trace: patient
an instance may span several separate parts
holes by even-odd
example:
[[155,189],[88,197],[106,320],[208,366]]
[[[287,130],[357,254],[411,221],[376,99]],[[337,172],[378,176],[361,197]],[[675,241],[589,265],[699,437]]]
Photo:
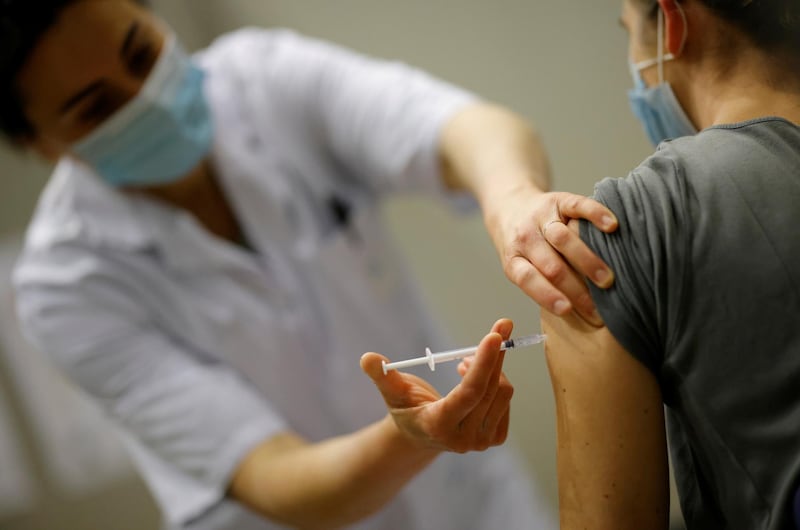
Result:
[[[800,126],[800,2],[794,0],[624,0],[622,21],[630,36],[629,51],[636,87],[631,94],[632,104],[653,142],[667,141],[625,179],[603,181],[596,186],[596,198],[615,211],[621,230],[609,236],[581,223],[580,237],[614,269],[617,281],[609,291],[593,290],[593,298],[607,327],[596,328],[574,315],[561,318],[543,312],[543,329],[548,334],[547,355],[557,407],[559,492],[562,529],[656,529],[668,526],[667,430],[684,517],[690,529],[775,529],[792,527],[792,503],[800,481]],[[578,225],[548,224],[547,236],[555,245]]]

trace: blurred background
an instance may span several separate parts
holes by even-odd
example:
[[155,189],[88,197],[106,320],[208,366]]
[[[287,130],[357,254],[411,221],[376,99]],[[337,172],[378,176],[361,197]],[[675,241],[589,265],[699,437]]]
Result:
[[[591,195],[594,182],[606,176],[622,176],[652,151],[628,108],[625,92],[631,84],[626,61],[626,37],[618,22],[621,0],[404,0],[152,0],[155,10],[173,26],[188,48],[200,49],[220,34],[247,25],[291,28],[374,56],[407,62],[513,109],[530,119],[543,135],[554,169],[556,189]],[[159,514],[102,415],[55,372],[41,355],[26,345],[16,330],[8,279],[27,222],[50,168],[2,146],[0,152],[0,301],[0,527],[7,530],[40,529],[154,529],[159,527]],[[434,203],[414,198],[399,198],[389,205],[387,215],[455,346],[476,343],[500,315],[514,319],[519,335],[539,330],[538,308],[507,282],[478,215],[457,218]],[[528,468],[556,511],[555,424],[553,398],[541,349],[510,354],[506,370],[516,387],[510,440],[524,455]]]

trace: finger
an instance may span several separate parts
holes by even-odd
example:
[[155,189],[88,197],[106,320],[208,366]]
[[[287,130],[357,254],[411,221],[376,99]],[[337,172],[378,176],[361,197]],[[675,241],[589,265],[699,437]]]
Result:
[[497,321],[493,326],[491,331],[500,334],[503,340],[508,340],[511,336],[513,329],[513,321],[506,318],[502,318]]
[[501,374],[500,382],[494,398],[482,421],[484,431],[491,441],[495,439],[497,431],[504,417],[509,411],[511,402],[514,392],[513,386],[504,374]]
[[388,358],[376,353],[366,353],[361,357],[360,364],[361,368],[372,380],[383,397],[388,407],[393,408],[404,408],[407,404],[408,384],[399,372],[390,369],[384,376],[383,366],[383,362],[389,362]]
[[495,431],[495,438],[492,443],[495,445],[499,445],[503,444],[506,440],[508,436],[509,427],[510,423],[510,406],[502,418]]
[[497,394],[498,388],[503,376],[503,364],[505,356],[505,351],[501,351],[497,357],[484,394],[480,402],[473,410],[470,414],[476,416],[482,419],[489,409]]
[[[498,357],[499,362],[495,365],[495,373],[491,375],[490,384],[496,381],[500,384],[502,380],[501,377],[503,373],[502,370],[505,354],[505,352],[502,352]],[[457,368],[459,375],[463,378],[472,365],[475,358],[473,355],[462,359]],[[509,332],[505,337],[510,339],[510,329]],[[495,394],[492,393],[492,399]],[[489,394],[488,390],[485,394]]]
[[[567,297],[548,280],[543,273],[526,258],[521,256],[515,256],[508,261],[505,266],[505,272],[508,278],[540,306],[557,315],[563,316],[572,310],[572,305]],[[546,243],[553,255],[553,260],[562,262],[555,251]]]
[[[493,400],[502,372],[505,355],[505,351],[502,350],[496,355],[494,363],[493,370],[489,377],[482,401],[485,402]],[[513,323],[508,319],[499,319],[492,328],[492,333],[497,333],[504,340],[508,339],[513,329]],[[476,356],[472,356],[470,363],[474,362]]]
[[[540,244],[534,245],[529,251],[530,262],[536,265],[554,288],[558,289],[562,296],[567,297],[571,308],[575,308],[584,319],[596,326],[602,325],[602,321],[597,313],[588,287],[582,277],[570,266],[565,262],[563,257],[545,240]],[[547,233],[554,231],[555,227],[565,227],[560,223],[552,224]],[[566,312],[555,314],[565,315]]]
[[[501,351],[497,357],[482,398],[478,404],[461,421],[462,428],[470,432],[474,432],[483,437],[487,436],[485,421],[487,415],[496,399],[501,381],[507,386],[511,387],[502,371],[505,352]],[[492,331],[501,335],[504,340],[510,337],[513,327],[513,322],[508,319],[500,319],[494,324]],[[465,372],[475,361],[475,357],[465,359]],[[492,441],[487,438],[483,440],[488,444]]]
[[469,364],[467,361],[468,358],[466,358],[460,362],[457,368],[457,371],[459,375],[463,378],[468,370]]
[[[602,321],[597,313],[588,288],[578,274],[564,262],[562,258],[547,242],[541,245],[536,245],[531,252],[530,261],[521,257],[515,258],[515,262],[511,269],[510,277],[522,290],[547,311],[560,316],[566,315],[576,306],[580,315],[588,322],[595,326],[602,326]],[[531,262],[535,263],[544,270],[540,272]],[[515,272],[515,268],[524,272]]]
[[[505,355],[505,351],[501,351],[497,357],[495,362],[494,371],[490,377],[485,399],[494,399],[494,394],[502,375],[502,371]],[[496,321],[492,328],[492,332],[499,334],[504,341],[510,339],[513,328],[513,321],[507,318],[503,318]]]
[[[503,341],[510,340],[514,325],[513,321],[507,318],[503,318],[496,321],[493,326],[491,332],[497,333],[502,337]],[[475,356],[471,355],[462,359],[457,368],[458,372],[462,377],[464,376],[474,360]],[[500,366],[500,370],[502,370],[502,364],[504,355],[500,355],[498,358]]]
[[[509,398],[508,389],[514,390],[504,377],[502,370],[502,363],[496,365],[486,390],[481,400],[471,412],[460,421],[463,431],[474,433],[488,447],[493,437],[494,428],[499,420],[497,409],[503,401],[507,406]],[[506,388],[502,388],[500,384],[503,380]],[[505,356],[501,351],[501,356]],[[491,414],[494,409],[494,415]]]
[[474,355],[462,359],[458,367],[459,375],[463,378],[472,365],[474,360]]
[[[501,335],[503,341],[510,340],[513,329],[513,321],[506,318],[502,318],[495,322],[491,331]],[[497,358],[495,365],[495,373],[491,375],[490,384],[494,384],[500,380],[505,354],[504,350]]]
[[500,348],[502,337],[496,333],[490,333],[481,341],[472,364],[466,372],[460,384],[451,391],[442,402],[443,412],[460,421],[468,415],[482,400],[489,386],[491,377],[494,372],[497,357],[501,355]]
[[595,200],[584,196],[566,193],[563,193],[559,199],[558,204],[558,208],[562,218],[586,219],[599,229],[608,233],[615,231],[618,227],[618,221],[613,212]]
[[613,284],[614,278],[612,270],[584,243],[579,235],[575,233],[562,223],[550,223],[544,232],[544,236],[548,243],[563,256],[565,261],[582,275],[588,278],[596,285],[601,288],[608,288]]

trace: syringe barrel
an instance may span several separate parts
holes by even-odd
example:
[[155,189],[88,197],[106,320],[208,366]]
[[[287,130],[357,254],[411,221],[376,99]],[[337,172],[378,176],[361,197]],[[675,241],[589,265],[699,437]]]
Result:
[[446,351],[438,353],[433,354],[434,362],[438,363],[450,361],[463,358],[474,354],[477,350],[477,346],[470,347]]
[[507,340],[503,342],[503,348],[507,349],[510,348],[516,348],[534,345],[544,342],[546,336],[541,334],[537,334],[535,335],[525,336]]
[[[451,350],[433,354],[433,357],[436,363],[449,361],[463,358],[477,353],[478,345],[465,348]],[[533,335],[535,336],[522,337],[518,339],[512,339],[506,340],[501,343],[501,350],[531,345],[541,342],[541,335]]]

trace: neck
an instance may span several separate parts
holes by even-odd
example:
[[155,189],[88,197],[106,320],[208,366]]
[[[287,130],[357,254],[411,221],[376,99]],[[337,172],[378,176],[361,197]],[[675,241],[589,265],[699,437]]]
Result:
[[[736,63],[723,68],[719,65],[704,63],[696,65],[686,78],[692,79],[691,86],[685,88],[680,96],[682,101],[687,101],[686,110],[700,130],[715,125],[740,122],[766,116],[782,117],[800,126],[800,82],[793,70],[785,68],[776,68],[775,59],[760,51],[751,50],[737,55]],[[788,69],[793,73],[787,75]]]
[[213,235],[232,242],[241,242],[241,231],[235,215],[215,175],[211,164],[206,160],[189,174],[178,181],[167,185],[137,190],[137,192],[180,209],[186,210],[191,214]]

